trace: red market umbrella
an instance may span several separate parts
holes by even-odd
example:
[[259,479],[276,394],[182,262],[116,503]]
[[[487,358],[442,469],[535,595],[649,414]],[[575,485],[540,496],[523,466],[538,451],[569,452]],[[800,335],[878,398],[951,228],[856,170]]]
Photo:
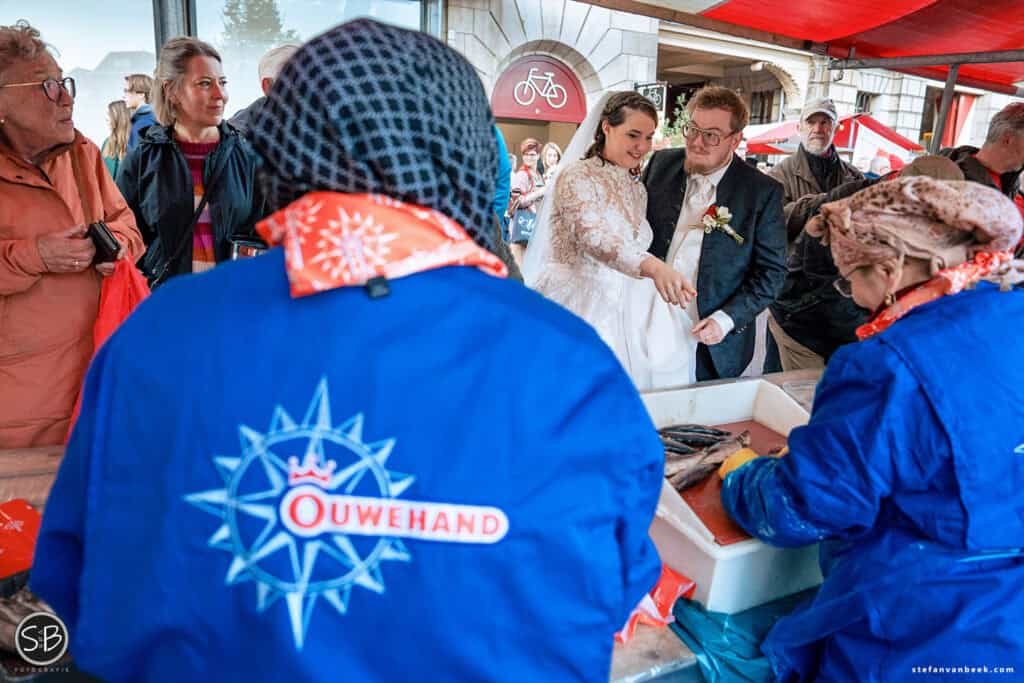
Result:
[[765,124],[757,126],[748,126],[744,131],[747,154],[751,155],[764,154],[785,154],[791,152],[798,143],[798,121],[793,120],[775,124]]
[[[897,152],[894,156],[914,154],[925,152],[922,146],[891,129],[867,114],[856,114],[842,117],[838,123],[834,143],[838,150],[851,152],[857,148],[860,132],[867,129],[881,139],[879,146],[884,148],[887,154]],[[747,154],[788,154],[795,150],[799,143],[797,120],[778,123],[749,126],[744,130]]]

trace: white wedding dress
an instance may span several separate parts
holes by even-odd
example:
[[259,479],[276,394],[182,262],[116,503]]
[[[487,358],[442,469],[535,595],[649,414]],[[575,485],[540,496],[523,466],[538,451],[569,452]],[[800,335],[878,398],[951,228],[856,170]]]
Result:
[[623,167],[593,157],[566,163],[555,176],[555,188],[544,201],[536,232],[528,250],[524,273],[528,285],[587,321],[612,349],[640,391],[694,384],[697,341],[690,332],[693,322],[682,308],[665,303],[650,280],[640,276],[640,263],[647,257],[653,234],[646,217],[647,195],[644,186]]

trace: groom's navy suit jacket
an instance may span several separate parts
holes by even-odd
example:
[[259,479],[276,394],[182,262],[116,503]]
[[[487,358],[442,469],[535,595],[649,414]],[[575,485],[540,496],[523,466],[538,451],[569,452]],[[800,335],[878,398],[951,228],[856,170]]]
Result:
[[[702,244],[696,287],[698,311],[702,320],[720,308],[732,318],[736,327],[721,343],[708,347],[716,370],[722,378],[739,376],[753,357],[755,338],[755,317],[776,300],[786,277],[786,232],[783,214],[783,185],[734,156],[717,189],[715,204],[719,207],[727,207],[732,214],[731,227],[745,239],[741,246],[722,231],[717,230],[705,235]],[[642,176],[648,193],[647,217],[655,234],[649,251],[653,255],[665,260],[680,215],[687,181],[684,169],[685,149],[669,149],[654,153]]]

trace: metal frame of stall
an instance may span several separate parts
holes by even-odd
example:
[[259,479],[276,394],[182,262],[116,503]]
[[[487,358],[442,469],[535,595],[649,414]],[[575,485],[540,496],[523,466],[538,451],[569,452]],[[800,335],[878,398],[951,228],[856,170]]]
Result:
[[830,58],[828,69],[834,71],[880,68],[897,70],[902,69],[936,66],[949,66],[949,71],[945,82],[939,114],[929,146],[929,152],[933,154],[939,151],[951,106],[955,88],[958,83],[963,85],[1011,95],[1024,98],[1024,88],[1011,86],[1002,87],[968,78],[958,78],[960,66],[964,64],[982,64],[1016,62],[1024,62],[1024,50],[1005,50],[984,52],[859,59],[852,54],[846,59]]

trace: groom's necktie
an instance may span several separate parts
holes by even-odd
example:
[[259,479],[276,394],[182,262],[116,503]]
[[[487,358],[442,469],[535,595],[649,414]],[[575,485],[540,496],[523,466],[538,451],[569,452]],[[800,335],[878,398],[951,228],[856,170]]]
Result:
[[[688,178],[686,193],[669,252],[668,264],[680,272],[696,287],[703,236],[701,220],[708,208],[715,200],[715,187],[709,177],[702,175],[694,175]],[[697,304],[694,299],[685,309],[692,322],[696,323],[699,319]]]
[[699,227],[702,217],[714,200],[714,194],[715,188],[707,176],[694,174],[688,178],[683,205],[668,253],[667,262],[671,265],[679,248],[689,231]]

